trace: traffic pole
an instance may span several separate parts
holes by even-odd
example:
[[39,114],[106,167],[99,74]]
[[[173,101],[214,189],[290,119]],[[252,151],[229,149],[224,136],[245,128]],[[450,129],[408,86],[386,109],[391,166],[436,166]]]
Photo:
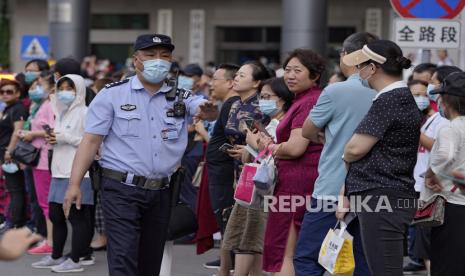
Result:
[[327,39],[327,23],[328,5],[327,0],[283,0],[282,2],[283,14],[281,42],[281,60],[284,60],[289,52],[296,48],[308,48],[324,56],[326,55]]
[[51,53],[56,60],[67,57],[72,57],[79,61],[89,53],[89,41],[90,19],[90,0],[48,0],[49,24],[49,33],[50,37]]

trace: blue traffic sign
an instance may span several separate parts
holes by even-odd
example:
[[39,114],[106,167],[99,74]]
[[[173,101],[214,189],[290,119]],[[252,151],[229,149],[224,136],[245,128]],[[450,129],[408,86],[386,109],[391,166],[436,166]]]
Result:
[[38,35],[25,35],[22,37],[21,48],[21,58],[25,60],[38,59],[48,59],[49,47],[49,40],[48,36]]
[[457,16],[465,6],[465,0],[391,0],[391,4],[396,11],[401,17],[408,18],[440,19],[451,19]]

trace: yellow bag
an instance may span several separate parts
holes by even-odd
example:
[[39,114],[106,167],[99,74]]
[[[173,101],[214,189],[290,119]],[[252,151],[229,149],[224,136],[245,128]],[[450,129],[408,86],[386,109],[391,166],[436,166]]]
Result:
[[[320,250],[318,262],[329,272],[334,275],[349,276],[353,275],[355,267],[355,263],[353,251],[353,237],[346,231],[347,225],[343,222],[338,222],[334,229],[330,229],[323,242]],[[341,224],[341,229],[336,229],[339,223]]]

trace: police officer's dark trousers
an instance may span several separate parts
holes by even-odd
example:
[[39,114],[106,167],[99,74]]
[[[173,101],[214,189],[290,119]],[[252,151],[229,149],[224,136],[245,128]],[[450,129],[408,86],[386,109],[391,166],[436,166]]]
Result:
[[170,208],[171,194],[169,189],[161,190],[157,191],[153,190],[148,190],[123,184],[117,181],[102,177],[102,206],[106,231],[108,237],[107,252],[109,271],[109,275],[114,276],[152,276],[159,275],[170,216],[171,206]]

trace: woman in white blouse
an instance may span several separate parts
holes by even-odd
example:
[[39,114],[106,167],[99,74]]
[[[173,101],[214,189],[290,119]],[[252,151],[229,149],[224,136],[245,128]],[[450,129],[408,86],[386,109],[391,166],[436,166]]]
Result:
[[465,240],[462,236],[465,232],[465,224],[463,220],[465,216],[465,194],[458,191],[450,177],[456,171],[465,171],[465,72],[457,72],[451,74],[445,79],[443,87],[432,92],[432,94],[441,94],[439,101],[441,111],[446,118],[450,120],[450,125],[441,128],[431,152],[430,167],[425,176],[427,188],[421,196],[426,199],[435,194],[442,194],[446,199],[445,214],[443,226],[433,227],[431,234],[431,276],[450,275],[465,275]]

